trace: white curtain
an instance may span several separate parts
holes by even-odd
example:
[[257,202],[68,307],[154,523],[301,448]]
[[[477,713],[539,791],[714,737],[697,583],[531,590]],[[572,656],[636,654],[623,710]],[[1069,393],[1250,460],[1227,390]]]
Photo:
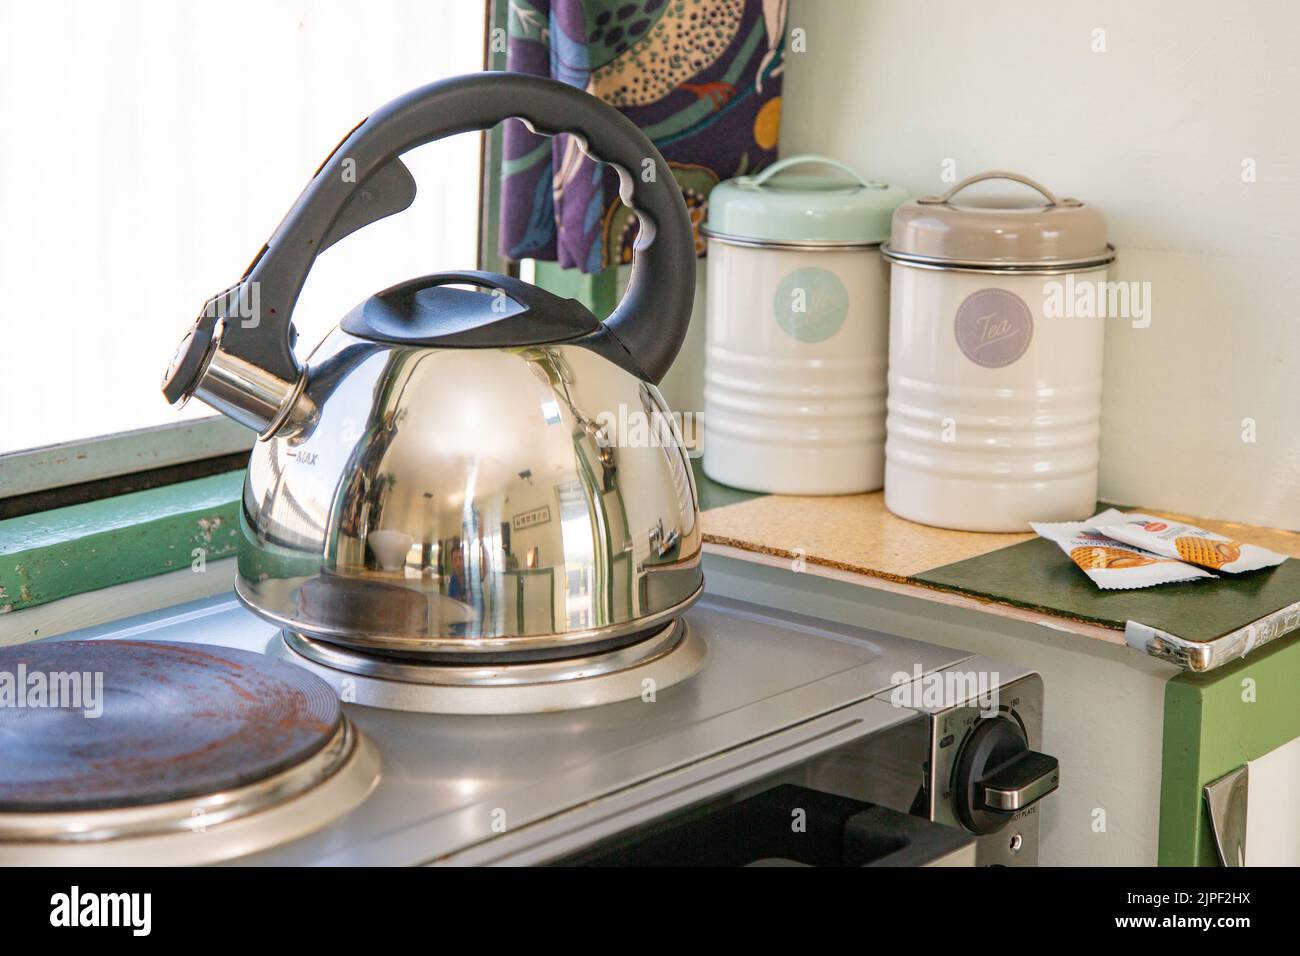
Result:
[[[3,0],[0,4],[0,418],[0,453],[178,420],[157,387],[176,343],[207,297],[237,280],[330,149],[366,114],[395,95],[437,78],[480,70],[484,45],[483,3],[404,0]],[[475,265],[478,206],[478,136],[462,136],[416,150],[407,159],[421,191],[413,208],[347,239],[321,256],[295,313],[303,355],[351,306],[386,285],[427,272]],[[196,402],[179,416],[212,414]]]

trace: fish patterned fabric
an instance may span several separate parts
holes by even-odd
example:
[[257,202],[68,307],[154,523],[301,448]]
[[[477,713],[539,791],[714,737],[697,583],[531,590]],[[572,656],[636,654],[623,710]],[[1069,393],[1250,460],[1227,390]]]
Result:
[[[698,229],[705,219],[707,196],[718,181],[759,171],[777,158],[787,0],[508,0],[507,69],[554,78],[583,89],[620,109],[656,144],[673,171],[690,211],[698,255],[705,249]],[[619,201],[617,174],[583,155],[569,136],[540,137],[513,119],[505,127],[500,252],[509,259],[535,258],[594,273],[631,260],[637,217]]]

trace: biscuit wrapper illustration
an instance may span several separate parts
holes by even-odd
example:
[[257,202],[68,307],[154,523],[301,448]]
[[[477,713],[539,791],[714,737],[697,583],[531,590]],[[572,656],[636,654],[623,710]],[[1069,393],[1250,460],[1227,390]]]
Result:
[[1169,519],[1136,513],[1119,514],[1118,520],[1099,522],[1094,518],[1090,525],[1108,536],[1162,556],[1179,559],[1198,566],[1231,573],[1237,573],[1275,566],[1285,561],[1287,557],[1259,546],[1237,541],[1201,528]]
[[1136,589],[1161,584],[1216,577],[1199,567],[1153,553],[1111,537],[1094,528],[1092,523],[1099,519],[1113,521],[1124,516],[1112,509],[1086,522],[1031,523],[1031,527],[1042,537],[1055,541],[1083,572],[1102,589]]

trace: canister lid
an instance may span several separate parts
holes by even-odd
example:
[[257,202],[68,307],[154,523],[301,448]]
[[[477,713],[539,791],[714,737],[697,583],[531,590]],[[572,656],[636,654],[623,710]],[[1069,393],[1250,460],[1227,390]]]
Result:
[[[1032,271],[1095,267],[1115,260],[1114,248],[1107,244],[1105,218],[1099,210],[1074,198],[1058,198],[1051,191],[1027,177],[1012,172],[994,171],[968,177],[940,196],[922,197],[902,204],[894,213],[890,239],[884,251],[888,258],[908,264],[937,267]],[[990,180],[1009,180],[1031,187],[1040,195],[956,197],[970,185]]]
[[[755,176],[742,176],[719,183],[710,193],[708,219],[703,231],[706,236],[720,241],[759,245],[824,246],[876,245],[889,238],[892,213],[908,196],[900,188],[862,178],[848,166],[828,158],[814,155],[799,155],[779,161]],[[818,173],[789,172],[794,166],[823,166]],[[839,172],[827,173],[826,167]]]

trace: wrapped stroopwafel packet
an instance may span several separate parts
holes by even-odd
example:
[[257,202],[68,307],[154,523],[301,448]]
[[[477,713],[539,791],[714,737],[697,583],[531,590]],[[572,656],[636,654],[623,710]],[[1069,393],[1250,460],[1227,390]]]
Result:
[[1179,559],[1198,566],[1231,573],[1238,573],[1282,564],[1288,557],[1258,546],[1238,541],[1176,520],[1137,513],[1116,513],[1115,521],[1089,521],[1090,526],[1113,538],[1162,556]]
[[1031,523],[1031,527],[1042,537],[1055,541],[1087,576],[1102,589],[1138,589],[1160,584],[1216,577],[1201,568],[1156,554],[1118,540],[1096,529],[1097,522],[1113,522],[1125,516],[1112,509],[1084,522]]

